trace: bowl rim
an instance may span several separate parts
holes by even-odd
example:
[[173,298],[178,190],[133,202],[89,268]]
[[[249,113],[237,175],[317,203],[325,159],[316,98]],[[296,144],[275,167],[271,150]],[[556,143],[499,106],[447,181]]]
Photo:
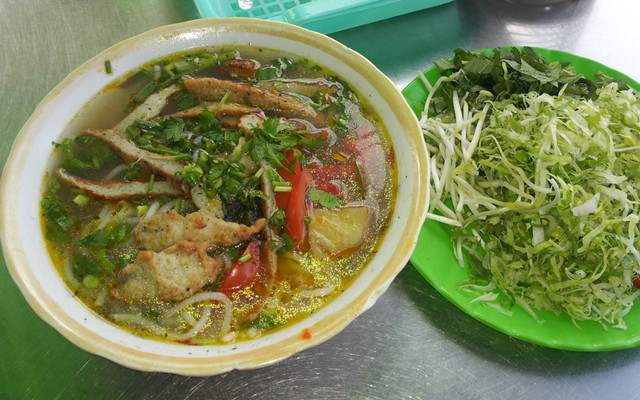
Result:
[[[324,35],[297,26],[279,22],[247,18],[223,18],[219,19],[201,19],[158,27],[117,43],[96,55],[75,69],[44,97],[18,133],[6,162],[0,182],[0,239],[6,264],[12,278],[35,313],[80,349],[99,355],[128,367],[144,371],[157,371],[196,376],[212,375],[236,369],[250,369],[269,365],[327,340],[339,332],[357,316],[371,307],[407,263],[415,244],[427,211],[428,193],[426,186],[429,171],[426,148],[421,136],[417,119],[397,87],[376,67],[359,53]],[[308,339],[290,337],[287,343],[277,341],[260,347],[258,352],[250,351],[220,356],[213,354],[209,357],[171,356],[151,354],[143,349],[130,347],[124,343],[106,342],[104,338],[68,316],[60,306],[42,290],[42,284],[31,270],[25,249],[14,237],[19,223],[17,213],[12,212],[18,201],[17,188],[20,183],[27,149],[31,146],[32,129],[38,119],[49,110],[57,96],[80,76],[89,72],[121,50],[126,55],[134,49],[145,48],[160,40],[173,40],[191,32],[234,32],[238,30],[246,34],[264,33],[296,41],[302,41],[338,58],[357,73],[375,79],[375,88],[394,108],[390,111],[397,119],[411,152],[402,160],[413,169],[411,177],[398,176],[398,185],[411,185],[413,191],[405,210],[407,223],[401,230],[400,240],[390,255],[389,261],[360,294],[339,310],[314,324],[312,337]],[[168,55],[164,52],[155,58]]]

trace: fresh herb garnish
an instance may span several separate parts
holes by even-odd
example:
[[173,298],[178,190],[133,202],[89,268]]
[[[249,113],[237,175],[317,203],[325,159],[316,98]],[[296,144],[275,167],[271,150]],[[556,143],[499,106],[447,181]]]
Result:
[[180,110],[185,110],[191,107],[195,104],[196,100],[196,96],[193,94],[189,92],[181,92],[181,93],[177,95],[175,100],[176,102],[176,107]]
[[104,247],[106,246],[124,242],[129,239],[133,231],[133,227],[128,225],[119,225],[112,227],[107,227],[100,229],[94,231],[77,242],[77,245],[84,247]]
[[75,222],[67,209],[57,197],[53,193],[49,193],[43,197],[41,204],[45,213],[46,220],[64,231],[69,231],[74,226]]
[[271,80],[279,76],[280,72],[278,68],[272,67],[264,67],[266,68],[261,68],[257,71],[255,79],[259,81],[262,80]]
[[594,320],[606,326],[625,328],[624,318],[639,293],[632,280],[640,271],[638,206],[640,128],[640,97],[635,90],[621,91],[620,82],[609,79],[588,81],[568,68],[568,63],[553,63],[525,48],[522,52],[517,49],[499,49],[486,56],[458,50],[452,63],[442,59],[436,63],[445,75],[431,89],[433,95],[422,118],[423,134],[433,158],[433,172],[429,190],[434,194],[427,218],[451,225],[453,246],[461,267],[467,258],[471,266],[469,280],[460,283],[460,289],[478,294],[478,299],[508,314],[501,306],[516,304],[537,319],[536,309],[567,313],[573,321]]
[[341,206],[341,200],[336,196],[332,194],[318,189],[313,188],[308,190],[308,198],[312,201],[316,201],[322,206],[326,208],[337,208]]
[[533,92],[540,94],[558,95],[560,93],[574,97],[594,99],[596,95],[595,90],[601,84],[585,78],[583,74],[578,74],[568,63],[550,62],[531,48],[525,47],[521,49],[515,47],[511,48],[497,48],[487,55],[481,52],[467,51],[456,48],[453,60],[443,58],[437,59],[434,64],[447,79],[443,80],[439,90],[430,105],[430,113],[440,113],[449,110],[452,105],[453,91],[466,94],[469,103],[482,102],[488,100],[501,100],[515,95]]
[[[133,83],[143,79],[149,80],[145,86],[134,96],[131,105],[140,103],[146,99],[153,91],[167,87],[182,80],[184,76],[196,74],[208,68],[218,65],[222,62],[236,57],[236,52],[232,51],[221,53],[212,53],[205,50],[197,50],[179,58],[172,60],[162,60],[147,67],[133,74],[126,82]],[[188,108],[189,99],[183,98],[179,100],[179,108],[182,107]]]
[[286,216],[284,210],[278,208],[271,216],[268,221],[269,226],[276,227],[282,227],[286,225]]
[[82,254],[77,254],[73,260],[72,265],[72,269],[74,273],[77,277],[81,278],[89,274],[94,275],[98,275],[103,272],[103,268],[86,255]]

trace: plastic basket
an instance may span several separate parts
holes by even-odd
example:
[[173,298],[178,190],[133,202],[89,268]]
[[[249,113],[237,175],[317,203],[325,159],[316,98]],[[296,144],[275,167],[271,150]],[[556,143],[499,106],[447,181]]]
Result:
[[451,2],[453,0],[253,0],[253,5],[248,10],[240,7],[237,0],[194,0],[203,18],[237,17],[251,17],[286,22],[294,24],[326,34],[355,27]]

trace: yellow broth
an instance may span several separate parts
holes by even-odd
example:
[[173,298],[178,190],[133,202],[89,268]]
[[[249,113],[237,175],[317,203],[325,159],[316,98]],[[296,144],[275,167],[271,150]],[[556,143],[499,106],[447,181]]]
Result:
[[[107,320],[142,336],[188,344],[215,344],[255,338],[310,315],[342,293],[368,263],[385,232],[394,203],[397,185],[394,154],[387,133],[369,104],[329,69],[274,50],[247,48],[201,49],[157,60],[128,75],[129,80],[114,82],[78,113],[52,151],[50,174],[43,183],[42,222],[50,255],[65,283],[86,305]],[[221,260],[218,272],[184,298],[165,300],[159,295],[136,297],[123,289],[136,276],[132,271],[144,272],[143,284],[157,290],[161,278],[140,260],[143,253],[155,260],[168,253],[169,246],[157,251],[141,248],[137,228],[153,207],[160,207],[152,218],[161,218],[171,209],[182,218],[200,213],[190,189],[195,185],[205,185],[210,204],[222,204],[223,220],[249,226],[262,217],[269,218],[269,227],[232,246],[210,245],[206,257]],[[341,88],[336,92],[308,98],[308,93],[292,95],[305,104],[311,104],[326,123],[316,126],[289,112],[271,136],[293,135],[298,139],[288,173],[264,160],[253,160],[259,137],[270,137],[266,127],[280,115],[279,110],[260,109],[263,126],[217,129],[222,117],[218,113],[226,98],[213,100],[214,123],[182,117],[175,127],[170,116],[187,108],[208,105],[199,94],[183,95],[194,99],[181,105],[185,79],[208,77],[256,86],[260,85],[290,96],[283,84],[302,82]],[[177,195],[148,195],[155,185],[171,183],[174,177],[161,175],[138,160],[132,161],[114,147],[83,133],[87,129],[108,130],[147,100],[139,93],[155,82],[161,82],[166,71],[179,76],[177,65],[193,64],[193,59],[217,60],[210,65],[174,80],[178,88],[157,116],[128,128],[120,135],[157,158],[180,157],[185,168],[178,173]],[[102,200],[93,192],[61,178],[59,169],[100,186],[105,182],[144,182],[148,192],[117,200]],[[252,263],[245,253],[252,241],[260,248],[258,271],[242,288],[222,289],[232,270]],[[230,60],[252,60],[256,75],[247,79],[237,75],[232,68],[223,71],[220,64],[235,65]],[[289,204],[303,173],[311,180],[302,192],[303,206],[299,216]],[[244,187],[242,194],[224,192],[234,178],[243,185],[254,185],[254,192]],[[294,216],[303,217],[302,236],[298,241],[292,240]],[[277,267],[271,280],[264,255],[270,252],[275,255]],[[218,161],[234,165],[214,181]],[[278,191],[260,196],[267,189],[255,181],[268,179]],[[208,149],[188,147],[199,141],[209,145]],[[187,178],[187,168],[202,176]],[[232,163],[249,157],[242,168]],[[304,148],[310,138],[318,148]],[[277,225],[276,211],[286,218]],[[280,173],[276,176],[266,174],[268,169]],[[293,163],[297,158],[300,170],[296,172]],[[176,146],[168,147],[170,134]],[[250,152],[233,157],[244,148]],[[156,155],[161,149],[172,154]],[[149,95],[162,89],[159,84]]]

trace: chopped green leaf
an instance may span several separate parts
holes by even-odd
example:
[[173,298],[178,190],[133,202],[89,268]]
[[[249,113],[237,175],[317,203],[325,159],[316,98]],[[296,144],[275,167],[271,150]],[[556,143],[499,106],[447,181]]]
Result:
[[341,200],[336,196],[332,194],[318,189],[313,188],[308,191],[308,196],[310,200],[318,202],[322,206],[326,208],[337,208],[341,206]]
[[103,271],[101,267],[88,257],[82,254],[78,254],[73,260],[72,265],[72,269],[75,275],[80,278],[90,274],[95,276],[100,275]]
[[90,289],[94,289],[98,287],[100,284],[100,279],[94,275],[88,274],[86,275],[85,275],[82,282],[84,286]]
[[55,224],[64,231],[69,231],[74,225],[74,220],[70,217],[69,212],[55,195],[49,193],[43,197],[41,204],[44,210],[46,219],[51,223]]
[[275,226],[282,227],[286,225],[286,218],[284,210],[278,208],[271,216],[268,221],[269,226]]
[[100,230],[96,230],[77,242],[78,245],[84,247],[102,247],[107,245],[108,241],[107,235],[103,229],[98,229]]
[[196,99],[195,95],[189,92],[181,92],[181,93],[177,95],[175,100],[176,102],[176,107],[180,110],[185,110],[191,107],[195,104]]
[[261,80],[271,80],[277,77],[279,72],[278,68],[272,67],[259,68],[256,74],[256,80],[260,81]]
[[77,194],[73,199],[73,202],[80,207],[84,207],[88,203],[90,199],[85,195],[81,194]]

